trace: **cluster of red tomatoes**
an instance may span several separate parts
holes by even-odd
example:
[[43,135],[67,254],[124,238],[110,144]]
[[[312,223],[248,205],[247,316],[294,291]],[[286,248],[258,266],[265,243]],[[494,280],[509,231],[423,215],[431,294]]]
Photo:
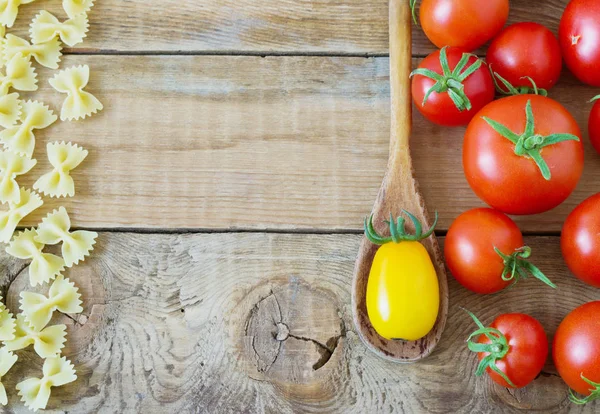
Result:
[[[462,285],[482,295],[497,292],[521,279],[532,275],[552,287],[556,287],[529,259],[532,250],[524,244],[522,232],[506,214],[535,214],[547,211],[561,204],[574,190],[583,172],[584,151],[581,131],[572,115],[559,103],[547,95],[559,79],[564,61],[577,78],[589,85],[600,86],[600,0],[571,0],[561,19],[558,38],[547,28],[537,23],[517,23],[504,28],[509,12],[509,0],[441,0],[422,0],[420,8],[420,21],[425,34],[440,49],[425,58],[412,75],[412,94],[415,105],[427,119],[444,126],[467,125],[463,146],[463,165],[466,178],[473,191],[490,207],[471,210],[460,215],[449,228],[445,243],[445,256],[449,270]],[[489,372],[493,380],[504,386],[521,387],[532,381],[542,370],[548,354],[548,340],[540,322],[525,314],[500,315],[490,327],[485,327],[471,314],[479,328],[469,339],[468,346],[481,358],[478,373]],[[600,301],[581,306],[566,317],[556,332],[553,347],[554,361],[561,376],[573,390],[586,396],[582,399],[571,394],[573,402],[584,403],[600,396]],[[571,213],[565,223],[561,237],[562,252],[568,267],[578,278],[595,287],[600,287],[600,192],[586,200]],[[600,152],[600,103],[596,102],[589,118],[589,136],[595,148]],[[470,53],[491,40],[485,62]],[[504,96],[494,101],[497,94]]]

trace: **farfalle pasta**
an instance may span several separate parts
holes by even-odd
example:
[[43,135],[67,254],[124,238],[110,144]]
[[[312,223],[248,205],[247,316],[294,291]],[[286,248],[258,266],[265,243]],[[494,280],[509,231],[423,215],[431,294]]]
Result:
[[37,378],[29,378],[17,384],[16,388],[21,399],[29,409],[35,411],[46,408],[51,392],[51,387],[56,387],[64,385],[77,380],[76,372],[72,363],[64,357],[53,357],[45,360],[43,367],[43,376],[41,379]]
[[16,322],[12,315],[1,300],[2,299],[0,296],[0,340],[3,341],[13,340],[15,337]]
[[0,141],[11,151],[31,157],[35,148],[35,137],[33,131],[37,129],[45,129],[56,121],[57,117],[49,107],[41,102],[35,101],[21,102],[22,110],[20,118],[21,123],[0,132]]
[[10,151],[0,151],[0,202],[5,203],[16,203],[20,202],[20,188],[16,180],[17,176],[25,174],[31,170],[36,164],[36,160],[18,154]]
[[53,167],[52,171],[43,175],[35,182],[33,187],[44,194],[53,197],[59,197],[74,196],[75,192],[74,180],[69,173],[78,166],[88,155],[88,151],[72,143],[56,142],[47,144],[47,152],[50,163]]
[[64,259],[51,253],[43,253],[42,251],[45,245],[34,240],[37,233],[35,229],[27,229],[14,237],[6,249],[7,253],[20,259],[31,260],[29,267],[29,278],[31,287],[40,284],[46,283],[55,278],[63,271],[65,266]]
[[30,190],[21,188],[20,191],[20,201],[17,203],[8,202],[9,210],[5,211],[0,211],[0,242],[7,243],[10,241],[16,228],[22,219],[41,206],[43,202],[40,196]]
[[21,102],[17,93],[12,93],[0,97],[0,125],[4,128],[9,128],[15,125],[20,118],[21,112]]
[[51,69],[57,69],[59,66],[60,58],[62,55],[61,50],[62,48],[60,42],[57,38],[53,38],[46,42],[37,44],[30,44],[27,40],[11,34],[7,34],[3,44],[3,55],[4,61],[10,61],[13,57],[19,53],[28,58],[31,56],[41,65]]
[[38,44],[48,42],[57,36],[67,45],[71,47],[82,42],[88,30],[88,18],[86,13],[81,13],[61,23],[57,17],[47,11],[43,10],[34,18],[30,26],[31,39],[34,44]]
[[48,297],[34,292],[21,292],[20,308],[23,314],[34,329],[40,330],[45,327],[52,317],[54,311],[58,310],[63,313],[80,313],[83,311],[81,297],[76,286],[62,275],[57,275],[49,290]]
[[52,325],[41,330],[37,330],[30,325],[23,314],[18,314],[16,322],[15,336],[13,340],[5,341],[5,348],[10,351],[23,349],[33,344],[35,352],[42,358],[49,358],[60,354],[66,340],[66,325]]
[[92,8],[94,0],[63,0],[62,3],[63,8],[69,18],[73,18],[79,14],[88,12]]
[[37,233],[35,240],[46,245],[53,245],[62,242],[62,256],[65,261],[65,265],[69,267],[82,261],[92,250],[98,235],[96,232],[81,230],[70,232],[71,223],[65,207],[61,207],[47,215],[38,226]]
[[15,21],[18,14],[19,6],[23,4],[31,3],[36,0],[0,0],[0,24],[4,26],[11,27],[13,26]]
[[37,76],[29,58],[24,56],[20,53],[16,53],[10,60],[6,62],[6,72],[4,75],[0,74],[0,96],[6,95],[11,87],[14,89],[21,91],[35,91],[38,89],[37,82]]
[[95,96],[88,92],[83,90],[87,85],[89,81],[89,66],[85,65],[73,67],[61,71],[49,80],[50,85],[59,92],[67,94],[67,97],[62,105],[60,117],[61,120],[77,120],[90,116],[98,111],[103,109],[103,105]]
[[18,357],[4,347],[0,349],[0,404],[5,405],[8,403],[8,400],[5,387],[2,381],[2,377],[4,377],[17,361]]

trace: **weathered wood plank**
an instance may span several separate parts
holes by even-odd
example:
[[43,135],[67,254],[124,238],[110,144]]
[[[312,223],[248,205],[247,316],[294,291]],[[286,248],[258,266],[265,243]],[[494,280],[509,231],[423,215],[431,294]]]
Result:
[[[44,143],[53,140],[72,140],[91,150],[89,158],[74,173],[77,194],[74,199],[47,200],[49,208],[63,204],[73,212],[76,226],[98,227],[215,228],[358,230],[372,205],[386,166],[389,131],[388,58],[273,57],[115,56],[66,56],[62,67],[87,62],[92,70],[90,89],[105,103],[105,111],[79,123],[58,122],[48,129],[36,132],[38,167],[21,181],[28,186],[48,167]],[[447,229],[453,218],[466,209],[481,205],[464,178],[461,163],[462,128],[445,129],[434,126],[415,113],[412,147],[416,173],[429,209],[440,211],[440,230]],[[580,201],[598,190],[600,160],[586,140],[586,165],[584,177],[573,197],[551,213],[518,219],[524,231],[559,231],[566,214]],[[589,105],[585,102],[597,93],[566,76],[551,94],[570,109],[583,128],[586,124]],[[46,101],[58,111],[63,97],[47,85],[48,71],[41,71],[41,91],[28,95]],[[48,209],[42,210],[24,223],[32,226]]]
[[[544,412],[595,412],[600,406],[596,403],[579,410],[567,402],[567,390],[549,361],[542,375],[524,390],[510,393],[485,378],[474,377],[476,358],[467,350],[464,340],[475,326],[459,307],[469,308],[488,324],[499,312],[527,312],[541,321],[550,337],[562,318],[575,307],[587,301],[600,299],[600,291],[587,288],[569,274],[561,260],[558,237],[529,238],[537,264],[560,286],[556,292],[534,280],[523,281],[521,286],[496,295],[480,296],[466,291],[450,278],[451,305],[447,327],[439,345],[430,357],[415,365],[395,365],[370,354],[354,332],[350,303],[351,276],[359,240],[359,235],[200,234],[168,235],[101,233],[94,255],[82,265],[67,272],[80,288],[85,303],[83,315],[55,315],[54,321],[68,324],[68,346],[64,353],[75,363],[80,378],[74,384],[54,390],[49,409],[80,413],[129,412],[157,413],[270,412],[408,412],[510,412],[535,407]],[[16,382],[41,370],[41,361],[31,350],[23,350],[16,366],[3,380],[10,395],[9,408],[3,412],[26,412],[13,389]],[[3,288],[9,308],[16,310],[20,290],[29,289],[26,270],[19,272],[21,262],[10,260],[3,251],[0,255]]]
[[[387,0],[346,0],[342,1],[324,0],[242,0],[238,1],[208,0],[166,0],[158,1],[136,0],[104,0],[97,2],[90,16],[90,34],[84,43],[74,48],[78,52],[221,52],[281,53],[376,54],[387,53],[388,46]],[[568,0],[511,0],[510,23],[533,20],[548,26],[555,31],[560,17]],[[44,8],[64,18],[60,0],[47,0],[23,6],[15,32],[26,35],[26,25],[40,9]],[[415,55],[425,55],[434,49],[419,27],[414,27],[414,48]]]

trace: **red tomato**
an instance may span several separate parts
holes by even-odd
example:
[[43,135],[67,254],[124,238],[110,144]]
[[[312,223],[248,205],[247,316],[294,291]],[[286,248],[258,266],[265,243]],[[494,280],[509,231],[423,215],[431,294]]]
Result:
[[583,82],[595,86],[600,86],[600,0],[572,0],[566,8],[561,19],[559,29],[559,40],[565,61],[570,70]]
[[506,28],[493,40],[488,49],[486,60],[491,69],[516,87],[531,87],[530,81],[523,77],[530,77],[535,83],[538,88],[549,89],[555,85],[559,78],[562,68],[562,57],[559,42],[552,32],[543,25],[530,22],[512,24]]
[[[574,190],[581,176],[583,169],[583,146],[581,140],[581,133],[576,121],[562,105],[552,99],[537,95],[520,95],[507,97],[490,103],[473,118],[466,131],[463,146],[463,166],[467,180],[475,193],[487,204],[508,214],[537,214],[551,209],[562,203]],[[502,135],[491,126],[490,122],[504,126],[512,134],[510,139]],[[533,131],[526,132],[527,106],[531,107],[533,119]],[[559,133],[566,140],[556,143],[548,142],[545,137]],[[532,147],[532,151],[526,152],[526,147]]]
[[561,247],[564,259],[572,273],[581,280],[595,287],[600,287],[600,192],[585,200],[569,214],[563,226],[561,237]]
[[595,102],[590,113],[588,121],[588,128],[590,140],[593,146],[599,154],[600,152],[600,101],[598,100],[599,96],[593,99]]
[[483,6],[480,0],[423,0],[420,7],[420,19],[421,25],[427,37],[439,48],[446,46],[458,47],[467,51],[472,51],[486,43],[500,31],[506,22],[509,14],[509,0],[486,0]]
[[[510,384],[499,374],[490,368],[489,363],[486,369],[492,380],[503,387],[512,388],[520,388],[529,384],[539,375],[545,364],[549,352],[547,336],[541,323],[529,315],[517,313],[499,315],[489,327],[493,329],[502,334],[504,338],[495,338],[493,343],[498,346],[496,350],[491,352],[478,352],[478,357],[480,361],[490,354],[494,355],[494,361],[491,362],[511,381],[514,386]],[[492,342],[486,335],[481,334],[477,342],[481,344],[492,344]]]
[[555,365],[560,375],[567,385],[580,394],[589,395],[592,387],[581,378],[582,375],[589,380],[598,383],[600,379],[600,300],[582,305],[571,312],[561,323],[555,333],[553,347],[553,357]]
[[[436,85],[437,81],[421,74],[414,74],[412,81],[412,96],[416,107],[427,119],[440,125],[451,126],[466,125],[478,111],[494,99],[495,92],[493,80],[485,63],[481,62],[481,67],[461,81],[459,74],[443,77],[447,79],[453,79],[465,88],[451,88],[455,93],[466,96],[470,102],[471,110],[465,109],[461,111],[449,95],[448,88],[442,93],[433,92],[424,100],[428,92]],[[429,55],[421,62],[416,72],[420,69],[428,69],[440,75],[444,74],[440,58],[441,49]],[[454,71],[463,56],[463,52],[455,48],[447,48],[446,51],[449,71]],[[461,73],[479,61],[475,56],[470,56]]]

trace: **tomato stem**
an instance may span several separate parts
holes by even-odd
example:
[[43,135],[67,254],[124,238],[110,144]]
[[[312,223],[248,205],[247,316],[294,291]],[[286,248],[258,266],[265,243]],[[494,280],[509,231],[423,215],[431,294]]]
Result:
[[[509,379],[507,375],[497,367],[496,362],[505,357],[509,350],[509,346],[505,335],[497,329],[489,327],[486,328],[474,314],[466,309],[462,308],[473,320],[479,328],[467,338],[467,345],[469,350],[478,353],[489,353],[480,362],[476,370],[476,375],[480,376],[485,372],[487,368],[495,372],[499,375],[512,387],[516,388],[513,382]],[[475,342],[474,338],[484,334],[492,343],[483,343]]]
[[[493,71],[490,66],[490,70],[497,92],[505,96],[523,95],[532,94],[544,96],[548,96],[548,93],[546,89],[538,88],[535,82],[532,78],[527,76],[521,77],[521,79],[527,79],[532,85],[532,87],[522,86],[518,87],[514,87],[511,83],[496,72]],[[498,80],[500,80],[506,89],[507,90],[502,89],[498,83]]]
[[415,230],[414,234],[407,233],[405,226],[406,222],[404,218],[400,216],[395,220],[390,212],[390,220],[385,222],[389,225],[390,231],[390,237],[381,237],[374,228],[373,221],[373,215],[365,219],[364,226],[366,238],[374,244],[381,245],[392,242],[397,243],[404,241],[419,241],[427,238],[432,235],[437,224],[438,220],[438,214],[436,210],[435,215],[435,220],[427,232],[423,233],[422,223],[413,215],[405,210],[401,211],[410,219],[414,226]]
[[588,379],[581,372],[581,378],[587,383],[591,386],[589,395],[583,398],[578,398],[570,388],[569,392],[570,394],[569,397],[570,401],[578,405],[582,405],[597,399],[600,398],[600,384],[592,381]]
[[591,103],[592,103],[600,99],[600,95],[598,95],[596,96],[589,101]]
[[517,283],[520,279],[525,279],[531,275],[553,288],[557,286],[548,278],[534,265],[527,260],[531,255],[531,248],[528,246],[524,246],[518,249],[516,249],[512,254],[507,255],[500,251],[498,248],[494,247],[495,252],[502,258],[505,266],[501,277],[505,281],[509,281],[514,280],[513,284]]
[[410,6],[413,20],[416,26],[418,23],[416,13],[416,6],[417,0],[410,0]]
[[[410,74],[410,78],[416,75],[424,76],[435,81],[435,83],[425,94],[422,104],[424,106],[432,93],[447,93],[459,111],[472,110],[472,105],[464,90],[463,82],[483,65],[483,61],[474,55],[467,53],[463,53],[462,57],[453,70],[450,70],[449,63],[447,57],[447,47],[443,47],[440,51],[440,64],[442,68],[442,75],[429,69],[423,68],[416,69]],[[477,60],[467,68],[469,57],[475,56]]]
[[565,141],[580,141],[579,137],[566,133],[558,133],[545,136],[539,134],[535,134],[535,124],[533,112],[531,104],[531,100],[528,100],[525,108],[526,116],[526,128],[522,135],[517,134],[498,122],[487,117],[482,118],[499,134],[515,144],[515,154],[519,156],[527,156],[535,161],[544,179],[551,180],[551,172],[546,162],[541,155],[542,148]]

